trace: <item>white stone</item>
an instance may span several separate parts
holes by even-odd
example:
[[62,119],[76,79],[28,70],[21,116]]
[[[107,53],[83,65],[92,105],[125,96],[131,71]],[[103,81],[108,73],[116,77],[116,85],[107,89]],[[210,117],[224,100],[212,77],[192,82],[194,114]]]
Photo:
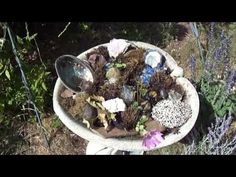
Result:
[[182,68],[178,66],[177,65],[171,73],[170,76],[175,77],[183,77],[184,73],[183,68]]
[[110,57],[114,57],[115,58],[120,54],[125,52],[130,45],[130,43],[127,43],[127,41],[123,39],[112,39],[108,45],[107,47],[109,54]]
[[159,52],[155,51],[152,51],[148,53],[145,58],[145,64],[149,65],[153,68],[157,67],[158,64],[162,62],[161,61],[162,56]]
[[125,111],[126,107],[125,103],[124,103],[123,99],[117,98],[113,99],[112,99],[105,101],[103,101],[102,104],[109,112],[113,113],[121,111]]

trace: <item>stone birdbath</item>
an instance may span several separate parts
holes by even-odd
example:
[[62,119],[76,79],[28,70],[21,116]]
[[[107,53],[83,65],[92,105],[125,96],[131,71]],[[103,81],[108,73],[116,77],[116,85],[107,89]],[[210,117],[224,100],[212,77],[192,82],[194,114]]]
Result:
[[[77,121],[61,106],[60,101],[60,95],[64,86],[62,80],[58,78],[55,85],[53,93],[53,107],[55,112],[66,127],[79,136],[89,141],[89,143],[87,147],[86,154],[122,154],[122,152],[130,152],[130,154],[141,154],[145,151],[158,149],[164,147],[171,145],[179,141],[185,137],[190,131],[193,127],[197,119],[199,111],[199,98],[197,93],[194,87],[189,80],[183,77],[182,68],[179,67],[176,62],[168,53],[157,47],[153,45],[144,42],[132,41],[135,46],[145,49],[158,51],[162,55],[166,58],[166,64],[171,71],[173,76],[176,77],[176,83],[182,86],[185,91],[185,102],[190,105],[192,112],[191,116],[183,125],[179,127],[178,133],[174,133],[174,132],[167,134],[162,142],[153,148],[148,149],[143,146],[143,140],[140,138],[135,138],[131,136],[127,137],[115,138],[105,138],[87,128],[83,123]],[[105,43],[94,47],[76,56],[81,59],[86,59],[86,54],[101,46],[107,47],[109,43]]]

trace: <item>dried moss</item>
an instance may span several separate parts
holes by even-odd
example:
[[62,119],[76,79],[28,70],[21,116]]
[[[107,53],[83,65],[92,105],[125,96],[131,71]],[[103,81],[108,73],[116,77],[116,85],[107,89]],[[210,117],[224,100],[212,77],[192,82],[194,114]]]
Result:
[[139,110],[131,105],[131,106],[128,107],[126,111],[122,112],[121,113],[121,119],[122,123],[121,124],[128,130],[133,129],[136,124],[138,120],[140,112]]
[[165,72],[167,71],[158,71],[160,72],[156,72],[151,78],[150,87],[151,85],[151,90],[158,92],[161,90],[170,90],[175,83],[174,79],[169,75]]
[[[93,68],[95,72],[95,81],[91,90],[88,91],[87,94],[81,93],[77,95],[75,100],[73,104],[69,102],[67,106],[71,115],[76,118],[92,117],[93,120],[91,125],[96,128],[104,128],[104,123],[99,117],[98,110],[95,108],[91,109],[91,105],[88,104],[86,100],[89,96],[94,95],[100,96],[107,100],[116,98],[121,96],[122,89],[124,85],[133,86],[134,90],[134,94],[135,100],[138,104],[142,103],[139,109],[131,104],[126,104],[127,108],[126,111],[116,113],[115,119],[109,119],[107,113],[103,112],[104,120],[106,120],[106,124],[107,128],[104,130],[106,134],[107,133],[115,128],[121,129],[123,130],[134,131],[134,128],[140,116],[141,109],[145,115],[151,116],[151,108],[158,102],[163,99],[163,91],[168,93],[171,89],[183,95],[184,91],[183,91],[182,87],[176,84],[175,79],[170,76],[170,70],[164,70],[156,73],[151,77],[150,86],[145,86],[140,82],[139,78],[145,66],[144,57],[145,50],[141,48],[130,48],[125,54],[121,54],[117,57],[116,61],[110,61],[109,55],[106,47],[100,47],[87,54],[87,58],[94,54],[103,55],[107,61],[109,61],[111,65],[117,64],[117,63],[126,65],[124,66],[126,67],[118,68],[120,73],[120,78],[114,83],[110,84],[106,79],[113,78],[115,74],[111,73],[109,77],[106,76],[107,70],[98,62],[96,57],[91,59],[93,61],[97,60],[92,64],[95,64]],[[71,106],[70,110],[68,105]]]
[[88,111],[94,111],[92,112],[96,111],[88,104],[86,100],[89,96],[89,94],[82,92],[77,94],[75,100],[75,104],[71,107],[70,108],[68,111],[73,117],[77,119],[80,118],[88,118],[90,117],[85,114],[88,114],[92,116],[95,116],[96,118],[95,113],[88,113]]
[[98,47],[97,49],[95,49],[92,51],[86,54],[87,59],[88,59],[90,55],[97,54],[103,55],[107,61],[108,59],[109,61],[110,56],[109,58],[109,54],[107,48],[108,47],[102,46]]
[[122,71],[123,81],[125,82],[129,80],[131,82],[135,80],[138,75],[142,70],[145,63],[144,62],[144,54],[145,50],[141,48],[136,48],[138,49],[133,49],[124,54],[119,57],[118,56],[118,61],[119,61],[126,64],[126,69],[125,67]]
[[122,86],[117,84],[104,84],[103,87],[102,85],[98,91],[98,95],[103,96],[105,99],[106,100],[112,99],[118,97],[120,97]]

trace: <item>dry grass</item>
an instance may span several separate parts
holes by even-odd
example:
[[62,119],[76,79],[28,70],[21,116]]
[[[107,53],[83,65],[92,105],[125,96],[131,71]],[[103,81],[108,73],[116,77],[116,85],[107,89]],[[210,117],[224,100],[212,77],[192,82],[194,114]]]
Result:
[[172,155],[181,154],[182,152],[182,151],[186,145],[182,143],[178,142],[174,144],[169,146],[165,147],[155,150],[146,152],[146,155]]
[[20,151],[19,149],[19,154],[34,155],[84,155],[85,153],[86,147],[88,142],[73,133],[63,125],[61,128],[53,128],[52,122],[53,118],[49,116],[49,118],[44,119],[43,124],[48,132],[50,144],[50,149],[48,148],[40,129],[36,124],[33,124],[27,123],[24,128],[27,134],[24,139],[30,144],[23,146]]

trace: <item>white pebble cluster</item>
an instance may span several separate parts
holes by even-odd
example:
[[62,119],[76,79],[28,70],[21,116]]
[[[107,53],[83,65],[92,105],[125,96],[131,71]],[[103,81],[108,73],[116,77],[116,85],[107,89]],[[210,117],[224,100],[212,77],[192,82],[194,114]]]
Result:
[[192,115],[192,111],[190,105],[187,104],[183,102],[176,100],[176,101],[168,99],[164,100],[162,100],[155,105],[152,109],[152,117],[163,125],[168,128],[173,128],[178,127],[184,124]]

